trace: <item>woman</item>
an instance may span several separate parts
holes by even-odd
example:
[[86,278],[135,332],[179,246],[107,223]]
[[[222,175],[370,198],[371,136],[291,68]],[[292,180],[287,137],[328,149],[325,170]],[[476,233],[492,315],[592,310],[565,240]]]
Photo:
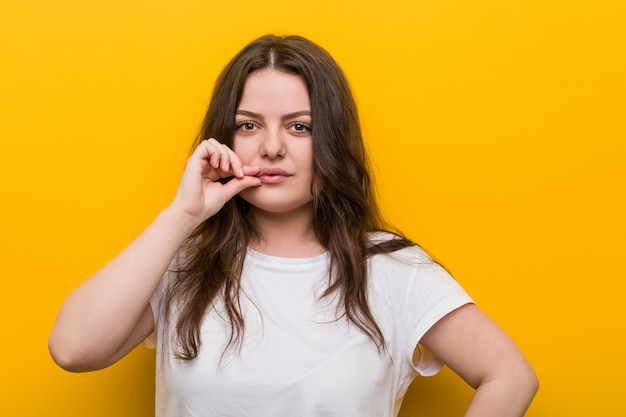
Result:
[[300,37],[263,36],[247,46],[226,66],[218,79],[202,129],[171,205],[125,250],[72,293],[61,308],[49,342],[52,356],[61,367],[75,372],[105,368],[121,358],[155,331],[157,335],[157,416],[396,416],[406,390],[415,376],[436,374],[444,362],[477,390],[466,416],[523,416],[537,388],[535,373],[511,340],[480,311],[458,284],[417,246],[399,234],[386,231],[374,200],[356,108],[343,73],[325,50]]

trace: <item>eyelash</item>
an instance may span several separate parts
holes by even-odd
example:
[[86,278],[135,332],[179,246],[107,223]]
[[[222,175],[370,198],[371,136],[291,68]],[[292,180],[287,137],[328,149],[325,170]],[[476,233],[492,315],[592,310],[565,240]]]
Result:
[[253,127],[253,128],[258,126],[254,123],[250,121],[244,121],[236,124],[236,127],[235,125],[236,130],[240,130],[249,131],[253,129],[248,130],[244,130],[243,127],[246,125],[252,125]]
[[[300,121],[295,121],[287,125],[290,129],[297,126],[304,128],[304,130],[294,130],[294,132],[303,134],[304,133],[310,133],[312,130],[311,126],[307,123]],[[243,121],[236,124],[235,128],[242,131],[247,132],[251,131],[255,128],[259,127],[257,124],[251,121]],[[243,129],[246,125],[250,125],[253,127],[250,129]]]
[[296,126],[300,126],[304,128],[304,130],[294,130],[295,132],[300,133],[310,133],[312,130],[311,126],[307,123],[302,122],[298,121],[296,121],[287,126],[290,128],[292,128]]

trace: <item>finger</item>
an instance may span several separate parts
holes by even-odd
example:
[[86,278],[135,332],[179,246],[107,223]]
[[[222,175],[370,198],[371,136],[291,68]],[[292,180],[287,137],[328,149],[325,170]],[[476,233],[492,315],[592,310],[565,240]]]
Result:
[[214,181],[220,178],[224,178],[232,175],[231,168],[230,155],[232,152],[227,146],[218,142],[213,138],[203,141],[204,157],[207,165],[205,167],[209,169],[205,173],[206,177]]
[[205,175],[210,168],[210,158],[213,151],[211,145],[207,141],[203,141],[196,147],[187,161],[188,170],[196,172],[201,175]]
[[209,161],[210,165],[214,165],[213,164],[212,158],[216,157],[219,158],[220,152],[219,144],[212,140],[203,140],[196,148],[192,154],[192,156],[200,159],[204,159]]
[[251,176],[246,176],[242,178],[234,178],[229,181],[223,185],[223,189],[228,200],[235,196],[235,195],[248,188],[252,187],[261,186],[261,181],[259,178]]
[[238,178],[242,178],[245,174],[244,175],[243,165],[238,155],[230,148],[226,145],[222,144],[223,149],[225,153],[225,156],[228,155],[228,163],[221,166],[222,170],[230,173]]
[[226,147],[228,149],[230,160],[230,172],[238,178],[243,178],[245,174],[244,173],[243,165],[238,155],[230,148]]
[[203,140],[194,150],[192,153],[191,157],[193,158],[202,159],[206,159],[210,158],[211,153],[210,149],[212,146],[209,141],[205,140]]
[[224,145],[219,142],[213,138],[211,138],[206,141],[207,154],[209,158],[209,162],[210,166],[216,169],[220,168],[220,167],[224,154],[228,152],[224,149]]
[[213,167],[221,171],[222,174],[226,173],[230,175],[237,175],[241,169],[233,168],[233,162],[238,165],[240,161],[236,154],[226,145],[218,142],[214,139],[210,139],[212,144],[216,147],[216,153],[212,156],[211,163]]
[[204,174],[206,177],[214,181],[218,179],[233,176],[239,178],[256,175],[259,171],[258,167],[243,165],[238,155],[226,145],[219,142],[213,138],[201,142],[194,152],[193,156],[206,160],[209,166],[215,170]]
[[230,173],[231,167],[231,155],[232,151],[225,145],[219,142],[218,146],[220,154],[217,168],[218,168],[223,172]]
[[260,167],[255,166],[251,166],[243,165],[242,168],[243,175],[248,176],[253,176],[257,175],[260,171]]

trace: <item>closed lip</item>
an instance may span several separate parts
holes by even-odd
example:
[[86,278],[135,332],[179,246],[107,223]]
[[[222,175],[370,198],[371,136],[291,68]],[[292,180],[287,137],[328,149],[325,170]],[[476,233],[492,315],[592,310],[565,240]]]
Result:
[[260,179],[263,184],[279,184],[287,180],[291,175],[286,171],[280,168],[275,168],[265,167],[267,168],[262,168],[256,176]]
[[261,168],[261,169],[258,174],[254,175],[257,177],[270,176],[292,176],[288,172],[280,168],[271,168],[267,167],[265,168]]

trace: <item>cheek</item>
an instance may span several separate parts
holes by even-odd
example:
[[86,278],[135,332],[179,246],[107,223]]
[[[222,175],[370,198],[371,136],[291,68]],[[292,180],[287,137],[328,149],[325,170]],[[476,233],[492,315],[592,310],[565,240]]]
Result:
[[312,172],[313,168],[313,155],[312,150],[309,146],[308,148],[302,149],[300,154],[299,152],[300,158],[300,162],[301,166],[306,167],[308,170]]
[[302,140],[291,144],[289,151],[294,158],[297,158],[298,163],[302,166],[305,165],[312,165],[313,161],[313,148],[311,139],[307,140]]
[[240,140],[237,139],[237,135],[236,135],[233,137],[231,149],[237,154],[241,147],[240,144]]
[[235,153],[241,159],[242,163],[247,164],[251,159],[251,151],[250,146],[245,146],[240,139],[239,141],[235,136],[232,143],[232,149]]

